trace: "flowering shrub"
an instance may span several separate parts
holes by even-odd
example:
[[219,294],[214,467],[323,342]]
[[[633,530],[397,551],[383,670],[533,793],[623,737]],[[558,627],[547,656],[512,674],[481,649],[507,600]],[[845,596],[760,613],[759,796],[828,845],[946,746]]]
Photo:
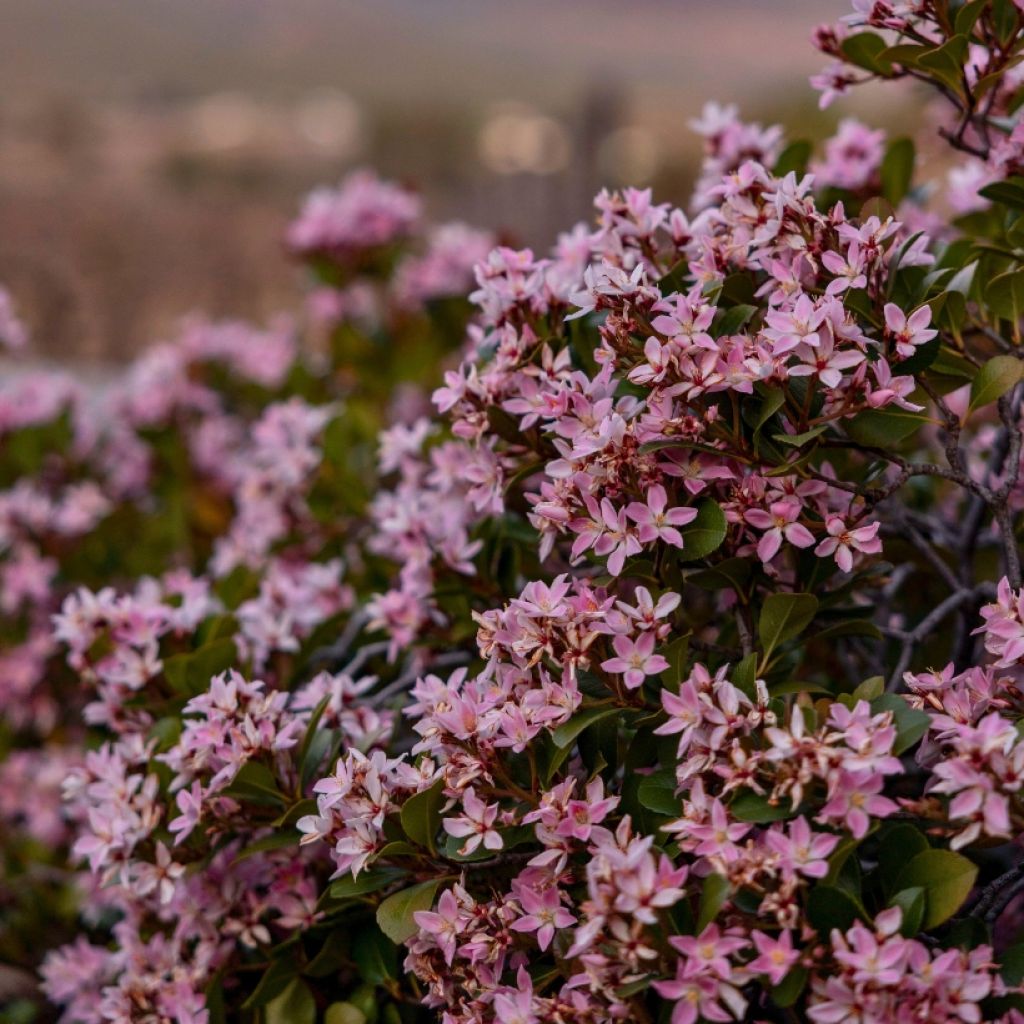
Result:
[[[0,738],[0,844],[12,895],[0,902],[4,959],[41,970],[43,991],[67,1022],[549,1022],[671,1021],[964,1022],[1024,1020],[1024,741],[1024,592],[1020,570],[1021,446],[1024,185],[1014,154],[1024,16],[1009,0],[900,4],[866,1],[816,40],[839,63],[819,79],[829,99],[864,78],[915,78],[936,91],[941,135],[976,162],[938,183],[914,184],[915,146],[847,119],[819,152],[711,104],[697,123],[707,154],[688,213],[637,189],[598,195],[595,223],[560,235],[549,257],[503,247],[463,225],[427,228],[415,196],[362,173],[310,198],[287,240],[313,274],[304,346],[292,326],[188,325],[179,340],[142,358],[99,407],[66,382],[21,377],[0,400],[4,726]],[[433,414],[412,382],[434,380]]]

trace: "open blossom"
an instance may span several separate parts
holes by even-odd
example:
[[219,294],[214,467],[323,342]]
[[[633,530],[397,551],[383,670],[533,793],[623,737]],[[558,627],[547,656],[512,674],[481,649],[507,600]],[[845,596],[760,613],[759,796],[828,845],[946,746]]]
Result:
[[887,303],[884,309],[885,320],[887,331],[891,337],[897,354],[904,359],[909,358],[914,352],[916,348],[936,337],[938,333],[935,329],[929,328],[932,312],[930,307],[926,305],[919,308],[908,317],[906,313],[893,303]]
[[876,554],[882,550],[881,540],[877,536],[880,526],[877,521],[864,526],[850,529],[842,516],[832,515],[826,521],[826,531],[828,535],[815,549],[815,553],[820,557],[834,556],[836,563],[843,572],[852,572],[854,553]]
[[463,814],[453,818],[445,818],[442,823],[444,830],[451,836],[467,839],[458,852],[464,856],[470,854],[482,844],[487,850],[500,850],[504,845],[502,837],[494,827],[498,814],[499,808],[496,804],[488,805],[477,797],[473,789],[469,788],[462,795]]
[[654,654],[655,636],[652,632],[643,632],[636,640],[624,635],[618,635],[613,638],[612,644],[616,657],[605,660],[600,666],[606,671],[624,675],[625,686],[630,689],[634,689],[642,685],[646,677],[664,671],[669,667],[669,663],[663,656]]
[[526,888],[519,891],[518,898],[524,913],[510,925],[512,929],[519,932],[536,932],[538,946],[542,951],[547,949],[553,939],[556,929],[565,928],[575,923],[575,917],[562,906],[561,895],[558,889],[552,886],[539,893]]
[[684,546],[683,538],[676,527],[687,525],[697,517],[697,509],[689,507],[666,508],[668,500],[666,490],[660,485],[656,485],[648,492],[646,504],[632,502],[625,510],[628,517],[638,524],[638,535],[640,542],[646,544],[659,540],[679,548]]
[[779,937],[773,937],[754,928],[751,935],[758,955],[745,966],[752,972],[766,975],[772,985],[779,985],[800,957],[800,951],[793,948],[791,931],[783,931]]
[[805,548],[814,545],[814,537],[806,527],[797,521],[802,512],[801,502],[794,498],[787,498],[772,503],[767,511],[760,509],[751,509],[746,512],[744,517],[749,524],[764,531],[757,545],[757,553],[759,558],[766,563],[771,561],[780,549],[784,540],[798,548]]

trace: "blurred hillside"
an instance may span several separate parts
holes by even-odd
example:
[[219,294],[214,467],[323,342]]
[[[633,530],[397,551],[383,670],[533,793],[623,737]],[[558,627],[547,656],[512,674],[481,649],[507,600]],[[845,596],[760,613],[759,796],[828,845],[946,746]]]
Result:
[[685,199],[697,153],[685,123],[708,98],[737,101],[748,116],[784,121],[819,136],[834,119],[819,115],[806,78],[823,63],[807,41],[812,26],[843,11],[842,0],[575,0],[287,0],[0,0],[0,273],[32,323],[38,346],[62,358],[118,359],[170,328],[188,310],[258,318],[293,302],[296,282],[278,242],[284,224],[309,186],[335,180],[350,166],[367,163],[422,188],[433,214],[500,227],[524,242],[547,245],[554,230],[586,215],[597,183],[654,183],[665,198]]

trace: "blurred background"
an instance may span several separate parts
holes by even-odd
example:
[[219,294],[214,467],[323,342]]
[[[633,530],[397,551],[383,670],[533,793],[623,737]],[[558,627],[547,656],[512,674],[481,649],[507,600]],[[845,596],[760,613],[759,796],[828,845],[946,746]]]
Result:
[[[432,218],[457,218],[500,229],[513,240],[546,248],[558,230],[589,214],[590,200],[599,184],[653,184],[659,198],[685,201],[699,157],[699,143],[686,126],[707,99],[737,102],[747,118],[782,122],[804,137],[820,138],[843,113],[862,112],[865,99],[821,115],[806,78],[826,62],[808,43],[811,28],[850,9],[840,0],[236,0],[0,0],[0,275],[33,330],[36,351],[64,360],[103,362],[125,358],[166,333],[189,311],[259,319],[295,303],[298,281],[281,248],[282,230],[308,188],[334,182],[352,166],[370,165],[423,191]],[[893,110],[866,113],[884,124]]]

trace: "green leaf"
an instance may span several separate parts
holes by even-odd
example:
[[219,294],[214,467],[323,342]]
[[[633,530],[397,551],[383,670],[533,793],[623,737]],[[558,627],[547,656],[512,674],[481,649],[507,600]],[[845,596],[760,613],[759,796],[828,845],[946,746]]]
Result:
[[869,620],[861,618],[854,618],[835,623],[814,634],[811,639],[817,640],[828,639],[846,636],[864,636],[876,639],[882,639],[882,633],[876,625]]
[[919,885],[901,890],[894,895],[889,902],[890,907],[898,906],[902,912],[902,919],[900,931],[905,938],[912,938],[919,933],[924,917],[926,902],[926,890]]
[[338,1002],[329,1006],[326,1010],[323,1024],[366,1024],[366,1016],[361,1009],[349,1002]]
[[909,138],[899,138],[892,141],[887,148],[880,169],[883,196],[894,206],[898,205],[909,192],[912,181],[915,163],[915,146]]
[[297,975],[297,970],[294,962],[290,959],[285,958],[273,961],[267,969],[261,976],[256,986],[242,1005],[242,1010],[262,1007],[285,991]]
[[973,380],[976,373],[976,367],[962,356],[947,347],[941,346],[930,368],[935,373],[968,381]]
[[1017,986],[1024,982],[1024,942],[1018,942],[1004,951],[1001,958],[1001,968],[1000,973],[1003,980],[1008,986]]
[[885,679],[881,676],[873,676],[859,684],[852,692],[852,696],[855,701],[865,700],[869,702],[883,695],[885,691]]
[[446,800],[443,793],[444,779],[440,778],[430,788],[413,795],[402,806],[400,816],[402,827],[408,837],[415,843],[429,850],[431,854],[436,853],[436,836],[440,826],[440,808]]
[[1024,366],[1020,360],[1010,355],[1001,355],[993,358],[983,365],[972,382],[968,410],[968,414],[995,401],[1011,390],[1021,379]]
[[331,899],[336,900],[348,899],[376,892],[401,878],[406,872],[387,868],[374,868],[360,873],[358,877],[354,878],[350,876],[342,877],[331,883],[328,892]]
[[323,715],[330,701],[330,694],[323,697],[317,705],[312,713],[299,748],[296,763],[301,767],[305,765],[306,759]]
[[788,144],[780,154],[773,169],[773,174],[780,178],[791,172],[795,172],[799,176],[805,175],[813,150],[812,144],[807,140],[798,140]]
[[929,849],[914,856],[899,874],[896,885],[897,891],[921,886],[926,892],[927,907],[923,924],[925,930],[934,929],[954,915],[963,904],[974,885],[979,869],[967,858],[953,851],[940,849]]
[[316,1018],[316,1006],[314,998],[305,982],[296,977],[281,994],[265,1005],[264,1012],[265,1024],[313,1024]]
[[779,443],[792,447],[798,448],[802,447],[819,436],[827,430],[829,426],[828,422],[816,426],[804,432],[797,434],[776,433],[772,438]]
[[725,877],[716,873],[711,873],[705,877],[702,887],[696,931],[698,935],[713,921],[731,894],[731,885]]
[[752,571],[749,559],[730,557],[707,568],[692,572],[686,576],[686,581],[707,590],[731,589],[739,590],[748,582]]
[[1024,177],[1014,176],[1007,179],[991,183],[979,189],[979,195],[990,200],[1015,209],[1024,209]]
[[887,892],[894,892],[897,877],[907,863],[916,855],[931,848],[927,839],[917,827],[908,823],[897,823],[886,828],[880,842],[877,875]]
[[748,697],[753,700],[756,695],[757,663],[757,654],[752,652],[738,662],[734,669],[729,674],[730,681]]
[[761,401],[757,406],[743,407],[743,418],[754,429],[756,434],[768,419],[781,408],[785,401],[785,392],[780,388],[766,388],[760,393]]
[[580,733],[590,726],[602,720],[621,713],[621,709],[617,708],[602,707],[588,709],[578,712],[568,721],[557,727],[551,734],[556,747],[561,749],[570,747]]
[[359,929],[353,941],[352,956],[359,970],[359,977],[370,985],[382,985],[391,980],[397,978],[397,965],[398,951],[396,945],[377,928],[369,925]]
[[811,622],[818,608],[818,599],[811,594],[797,593],[779,593],[770,595],[765,599],[759,618],[758,632],[766,660],[778,645],[800,634]]
[[898,444],[906,439],[927,422],[927,418],[922,414],[900,409],[878,410],[869,409],[859,413],[845,424],[847,432],[852,439],[858,443],[875,447],[885,447]]
[[981,14],[987,5],[989,0],[967,0],[957,12],[954,24],[954,34],[970,36]]
[[885,55],[888,48],[885,41],[880,35],[865,31],[847,37],[841,44],[841,52],[850,63],[876,74],[884,75],[891,72],[891,63]]
[[1024,269],[1017,269],[1001,273],[989,281],[984,291],[985,303],[997,316],[1016,324],[1024,311]]
[[845,932],[861,915],[861,911],[856,901],[846,890],[827,885],[817,885],[810,892],[807,899],[807,917],[812,926],[823,936],[828,936],[833,928]]
[[298,845],[300,836],[297,831],[289,830],[281,832],[276,832],[255,841],[244,848],[234,859],[232,863],[237,863],[260,853]]
[[680,530],[684,543],[680,557],[682,561],[693,561],[707,557],[723,543],[727,532],[727,521],[719,505],[710,498],[705,498],[697,506],[698,514],[690,524]]
[[674,771],[670,769],[664,769],[646,776],[640,781],[637,792],[637,798],[642,806],[658,814],[678,817],[682,810],[681,798],[675,794],[678,786]]
[[209,689],[211,679],[235,665],[238,659],[237,650],[234,640],[230,638],[221,638],[205,645],[193,652],[174,655],[166,659],[163,664],[164,674],[171,686],[176,692],[193,695],[205,692]]
[[398,892],[386,898],[378,907],[376,917],[378,924],[385,935],[395,943],[400,944],[413,936],[417,931],[414,916],[415,912],[429,910],[433,904],[434,896],[443,879],[433,879]]
[[784,1009],[792,1006],[802,994],[808,979],[808,972],[806,968],[797,966],[790,970],[781,983],[771,990],[771,998],[776,1005]]
[[289,805],[289,799],[278,789],[277,780],[269,768],[261,762],[249,761],[244,764],[237,773],[229,786],[223,791],[225,795],[247,802],[266,804]]
[[757,824],[763,824],[787,819],[793,816],[795,812],[791,809],[788,803],[774,805],[769,802],[768,798],[748,789],[739,792],[729,805],[729,811],[732,816],[740,821]]
[[745,304],[740,304],[720,312],[714,325],[714,329],[718,337],[722,337],[738,333],[758,310],[756,306]]
[[931,72],[934,77],[958,95],[963,95],[963,64],[967,53],[968,41],[965,35],[955,35],[937,49],[930,49],[918,59],[917,66]]

